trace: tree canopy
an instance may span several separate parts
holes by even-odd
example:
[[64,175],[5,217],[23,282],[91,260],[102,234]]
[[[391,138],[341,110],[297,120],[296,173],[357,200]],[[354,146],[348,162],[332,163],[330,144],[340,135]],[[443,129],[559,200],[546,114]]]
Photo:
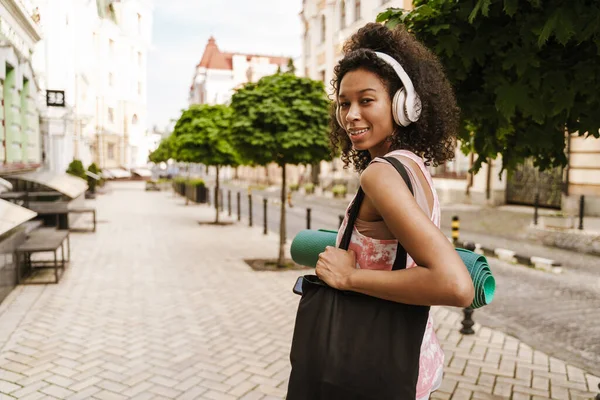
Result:
[[232,113],[230,107],[223,105],[193,105],[182,113],[174,128],[173,137],[176,161],[198,163],[213,166],[237,165],[239,163],[237,154],[231,144],[230,137],[230,120]]
[[402,24],[439,57],[455,89],[463,120],[460,137],[468,149],[476,152],[479,156],[473,169],[478,170],[486,159],[502,155],[503,167],[510,170],[530,157],[541,170],[566,164],[565,145],[566,134],[592,135],[599,138],[600,118],[600,92],[596,89],[600,78],[600,3],[586,0],[561,1],[557,0],[414,0],[414,10],[389,9],[378,16],[377,20],[391,27]]
[[174,154],[173,141],[171,136],[163,138],[160,143],[156,150],[155,150],[149,154],[149,161],[157,164],[162,162],[166,162],[170,159],[174,158]]
[[329,102],[322,83],[308,78],[297,77],[291,73],[281,73],[261,78],[257,83],[249,83],[235,92],[230,103],[235,115],[232,121],[232,140],[241,157],[252,164],[263,165],[274,162],[281,166],[285,164],[308,164],[316,160],[329,159],[328,133]]

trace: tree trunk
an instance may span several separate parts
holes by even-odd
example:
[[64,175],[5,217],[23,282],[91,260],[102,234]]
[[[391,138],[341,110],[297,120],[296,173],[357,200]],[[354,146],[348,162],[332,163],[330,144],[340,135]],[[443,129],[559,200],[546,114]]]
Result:
[[316,162],[311,164],[311,174],[312,182],[315,186],[315,187],[319,185],[320,166],[320,162]]
[[286,168],[285,163],[282,166],[282,176],[281,199],[281,205],[280,228],[280,236],[279,255],[277,265],[281,268],[285,266],[284,263],[285,256],[284,255],[284,249],[286,241]]
[[215,224],[219,224],[219,200],[220,202],[219,195],[219,167],[217,164],[216,169],[216,178],[215,193],[214,197],[215,201],[214,200],[216,216],[215,223]]
[[191,179],[191,172],[189,163],[186,163],[187,175],[188,183],[186,183],[184,191],[184,195],[186,199],[185,205],[187,206],[189,203],[189,198],[187,194],[188,194],[187,192],[190,179]]

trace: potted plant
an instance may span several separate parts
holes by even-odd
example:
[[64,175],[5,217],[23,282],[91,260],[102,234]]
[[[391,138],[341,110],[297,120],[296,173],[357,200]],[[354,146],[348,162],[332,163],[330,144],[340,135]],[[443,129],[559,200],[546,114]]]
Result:
[[304,189],[306,194],[313,194],[315,190],[315,188],[314,184],[309,182],[304,185]]
[[345,197],[346,193],[347,193],[347,189],[345,185],[338,184],[338,185],[333,186],[332,191],[334,197],[337,198],[341,198]]
[[[99,181],[93,177],[89,176],[87,176],[88,186],[91,193],[94,194],[96,190],[96,186],[98,185]],[[100,174],[100,170],[96,164],[92,163],[88,168],[88,171],[91,173],[99,176]]]
[[173,180],[173,187],[176,193],[180,195],[185,195],[186,181],[186,179],[182,177],[178,177]]
[[208,190],[205,183],[202,179],[194,179],[190,180],[188,184],[192,187],[192,193],[193,201],[197,203],[206,203],[207,201]]
[[296,184],[290,184],[289,188],[290,190],[290,191],[294,192],[299,190],[299,186],[296,182]]

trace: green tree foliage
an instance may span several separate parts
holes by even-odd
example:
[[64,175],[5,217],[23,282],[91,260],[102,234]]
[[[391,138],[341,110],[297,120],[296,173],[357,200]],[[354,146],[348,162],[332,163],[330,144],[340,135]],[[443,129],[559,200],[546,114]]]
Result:
[[239,162],[238,156],[231,143],[230,122],[233,111],[226,105],[192,105],[189,109],[184,111],[175,125],[173,133],[174,152],[176,161],[195,163],[200,163],[210,166],[215,166],[217,172],[214,202],[216,213],[215,223],[219,224],[219,202],[217,201],[219,192],[219,172],[221,166],[237,166]]
[[149,161],[158,164],[162,162],[166,162],[170,159],[174,158],[174,152],[172,136],[162,139],[157,149],[149,154]]
[[285,229],[286,165],[308,164],[318,161],[330,159],[328,140],[329,102],[322,82],[294,76],[291,72],[264,77],[256,83],[248,83],[233,95],[231,105],[235,115],[232,121],[232,142],[243,160],[254,165],[266,165],[272,162],[277,163],[282,169],[280,245],[278,265],[283,267],[284,261]]
[[565,145],[566,133],[599,137],[600,119],[600,92],[596,89],[600,78],[600,3],[595,1],[575,0],[567,2],[554,0],[414,0],[414,10],[389,9],[378,16],[377,20],[391,27],[402,23],[420,40],[437,54],[454,86],[463,117],[461,138],[467,150],[476,152],[479,156],[474,169],[478,170],[488,157],[493,159],[501,153],[504,167],[510,170],[530,157],[541,170],[566,164]]
[[87,181],[87,177],[85,168],[84,168],[83,164],[80,160],[74,159],[69,165],[66,171],[69,174],[78,177]]

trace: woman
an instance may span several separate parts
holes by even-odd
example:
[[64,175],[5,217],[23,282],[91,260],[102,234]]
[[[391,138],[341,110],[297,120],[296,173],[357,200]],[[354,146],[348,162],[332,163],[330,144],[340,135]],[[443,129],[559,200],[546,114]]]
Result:
[[[316,275],[329,286],[344,291],[356,292],[397,303],[421,306],[441,305],[467,307],[473,302],[474,290],[469,273],[452,245],[440,230],[440,206],[426,165],[443,163],[454,156],[459,113],[452,90],[436,57],[403,28],[390,29],[380,24],[370,23],[359,30],[344,45],[344,56],[335,68],[333,83],[338,105],[333,111],[331,141],[333,148],[340,148],[345,166],[352,164],[360,174],[360,183],[364,194],[347,251],[329,246],[320,256],[316,268]],[[424,307],[426,314],[423,324],[423,334],[419,334],[418,373],[414,399],[427,399],[441,384],[444,355],[435,334],[428,306]],[[393,157],[400,161],[408,172],[414,196],[398,172],[383,156]],[[406,268],[392,271],[398,241],[408,253]],[[338,246],[349,219],[347,214],[338,234]],[[406,394],[393,398],[406,399]],[[366,398],[364,394],[355,398]],[[292,363],[294,373],[294,353]]]

